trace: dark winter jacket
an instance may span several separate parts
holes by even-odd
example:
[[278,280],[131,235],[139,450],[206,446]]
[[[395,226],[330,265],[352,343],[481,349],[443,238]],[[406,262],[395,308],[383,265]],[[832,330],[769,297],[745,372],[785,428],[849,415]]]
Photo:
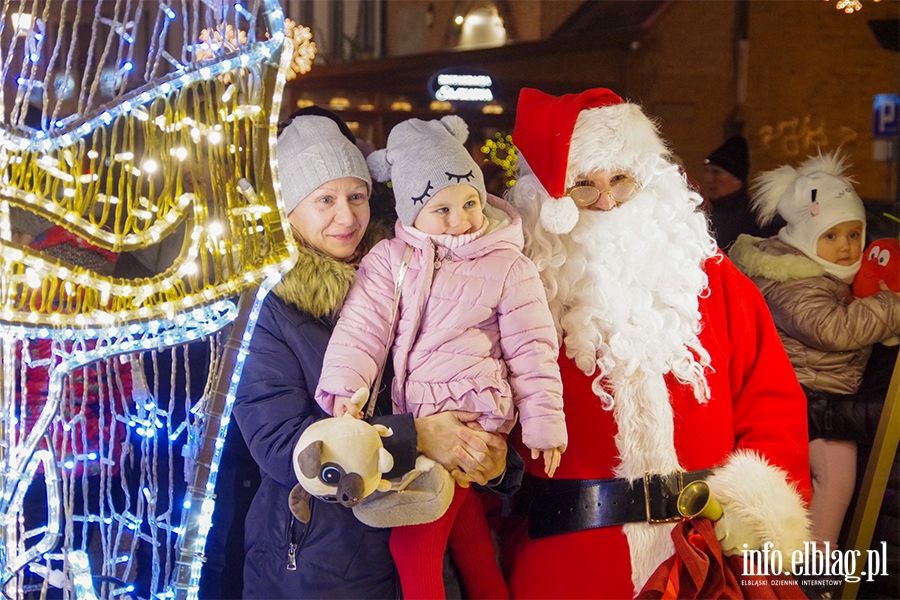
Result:
[[756,237],[770,237],[776,234],[783,223],[774,223],[762,228],[758,225],[751,211],[749,194],[746,185],[734,193],[709,202],[710,218],[710,229],[720,248],[724,250],[730,247],[740,234],[747,234]]
[[[271,292],[261,308],[243,371],[233,414],[249,448],[261,471],[261,484],[246,517],[244,583],[244,598],[400,598],[401,588],[389,548],[390,529],[374,529],[359,522],[349,508],[312,499],[310,522],[305,525],[293,518],[289,510],[288,495],[297,482],[292,465],[292,450],[307,425],[328,416],[313,400],[324,356],[337,316],[355,275],[355,267],[301,247],[298,263]],[[417,439],[412,415],[392,415],[390,398],[380,396],[375,421],[388,425],[394,434],[382,440],[394,459],[394,469],[384,476],[394,478],[414,468]],[[518,491],[524,468],[521,458],[510,449],[507,458],[507,472],[494,491],[508,495]],[[384,232],[376,229],[363,243],[368,249]],[[388,388],[392,377],[388,367],[385,372],[383,389]]]
[[[311,503],[311,521],[305,525],[292,517],[288,507],[288,495],[297,482],[292,466],[292,450],[307,425],[326,416],[313,399],[325,351],[341,305],[355,273],[354,267],[303,248],[297,265],[269,295],[261,308],[239,387],[234,414],[252,454],[260,468],[262,480],[246,519],[244,598],[400,598],[400,586],[388,546],[390,529],[373,529],[359,522],[348,508],[314,499]],[[416,437],[412,415],[389,415],[378,419],[390,427],[394,434],[383,441],[396,460],[395,471],[388,476],[410,469],[416,457]]]

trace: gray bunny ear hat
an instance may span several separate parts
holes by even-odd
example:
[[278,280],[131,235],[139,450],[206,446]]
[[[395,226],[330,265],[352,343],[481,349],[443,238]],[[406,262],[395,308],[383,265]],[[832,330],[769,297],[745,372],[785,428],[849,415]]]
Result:
[[468,127],[463,119],[455,115],[448,115],[439,120],[424,121],[417,119],[410,119],[395,126],[389,134],[386,148],[370,154],[367,161],[375,180],[383,182],[391,180],[395,199],[397,215],[405,226],[412,226],[417,216],[429,199],[442,189],[451,185],[468,184],[477,189],[483,209],[486,201],[486,194],[482,172],[463,144],[468,136]]
[[278,168],[286,214],[290,214],[303,199],[324,183],[346,177],[354,177],[364,181],[371,191],[371,177],[365,159],[359,149],[343,135],[335,122],[324,116],[305,115],[294,118],[278,137],[276,153]]

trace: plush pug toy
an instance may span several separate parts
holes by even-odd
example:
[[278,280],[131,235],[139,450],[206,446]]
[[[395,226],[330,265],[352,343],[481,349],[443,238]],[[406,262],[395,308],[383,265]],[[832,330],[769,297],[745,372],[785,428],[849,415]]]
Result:
[[453,498],[455,482],[446,469],[423,455],[418,456],[414,468],[391,482],[381,477],[393,468],[393,457],[383,446],[381,438],[392,434],[388,427],[356,419],[349,413],[341,417],[327,418],[310,425],[300,437],[294,449],[293,458],[294,471],[299,483],[292,490],[289,497],[290,510],[297,519],[305,523],[310,519],[310,498],[314,496],[350,507],[358,520],[372,527],[393,527],[431,522],[443,515]]
[[294,448],[293,459],[294,471],[299,483],[293,488],[289,497],[290,510],[299,521],[306,523],[310,518],[309,498],[313,496],[335,501],[347,507],[353,507],[375,491],[389,491],[392,484],[381,476],[393,468],[393,457],[383,446],[381,438],[391,435],[391,430],[383,425],[373,425],[348,415],[338,418],[327,418],[312,424],[304,431]]

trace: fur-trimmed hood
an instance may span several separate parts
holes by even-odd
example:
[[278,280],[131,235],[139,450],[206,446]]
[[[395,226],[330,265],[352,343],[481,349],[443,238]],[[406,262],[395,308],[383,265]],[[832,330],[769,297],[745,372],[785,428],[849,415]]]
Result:
[[[325,255],[303,244],[299,244],[299,256],[295,265],[271,291],[283,301],[316,318],[336,316],[342,306],[356,274],[358,262],[344,262]],[[390,237],[390,230],[380,223],[370,222],[360,247],[366,252],[382,239]]]
[[743,273],[752,278],[761,277],[778,283],[792,280],[826,275],[825,269],[798,250],[775,238],[758,238],[743,233],[736,240],[728,252],[728,256]]

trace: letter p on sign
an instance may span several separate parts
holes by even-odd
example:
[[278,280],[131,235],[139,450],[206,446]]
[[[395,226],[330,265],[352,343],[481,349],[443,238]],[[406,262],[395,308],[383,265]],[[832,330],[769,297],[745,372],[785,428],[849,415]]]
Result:
[[895,137],[900,135],[900,96],[893,94],[879,94],[874,96],[874,137]]

